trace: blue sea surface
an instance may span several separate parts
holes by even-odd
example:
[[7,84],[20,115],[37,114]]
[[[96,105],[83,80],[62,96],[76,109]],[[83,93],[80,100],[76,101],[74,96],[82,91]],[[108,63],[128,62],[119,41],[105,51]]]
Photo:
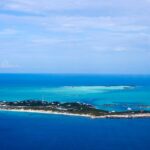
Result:
[[32,99],[52,101],[68,102],[72,101],[76,101],[88,103],[93,105],[98,108],[112,111],[113,110],[118,111],[122,111],[127,110],[129,106],[134,110],[150,110],[150,76],[146,75],[145,76],[135,75],[76,75],[72,74],[68,75],[62,74],[61,75],[55,74],[0,74],[0,100],[11,101]]
[[125,119],[91,119],[79,117],[60,116],[54,115],[45,115],[26,113],[20,113],[0,112],[0,150],[61,150],[149,150],[150,146],[150,141],[149,143],[150,135],[150,119],[135,119],[131,120]]
[[[0,150],[121,150],[150,150],[150,119],[92,119],[81,117],[75,117],[59,115],[53,115],[33,113],[23,113],[0,111]],[[96,107],[111,110],[115,109],[117,111],[126,110],[128,106],[138,110],[141,109],[149,110],[150,100],[150,76],[130,75],[76,75],[38,74],[0,74],[0,100],[4,100],[11,101],[29,99],[39,99],[51,101],[59,101],[63,102],[68,101],[78,101],[92,104]]]

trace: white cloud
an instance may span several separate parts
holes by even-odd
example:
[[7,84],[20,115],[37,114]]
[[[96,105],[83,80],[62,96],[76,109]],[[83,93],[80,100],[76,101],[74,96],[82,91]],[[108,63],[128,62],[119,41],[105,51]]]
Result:
[[1,36],[6,35],[14,35],[18,33],[18,31],[14,29],[9,28],[5,28],[5,29],[0,30],[0,35],[3,35]]
[[89,9],[95,10],[93,9],[102,10],[105,8],[105,11],[120,11],[126,11],[127,14],[129,12],[133,13],[134,11],[135,15],[137,13],[141,14],[141,9],[143,14],[144,11],[144,13],[148,11],[149,13],[149,0],[128,0],[124,1],[116,0],[42,0],[42,3],[41,0],[3,0],[0,5],[0,9],[4,10],[8,10],[24,12],[35,13],[42,14],[46,14],[46,12],[54,11],[67,10],[79,9],[82,10]]
[[77,9],[92,8],[106,6],[110,4],[110,1],[100,0],[76,0],[78,1],[72,0],[42,0],[42,3],[41,0],[32,1],[30,0],[20,1],[22,0],[5,0],[5,2],[2,2],[1,7],[2,9],[9,10],[22,11],[27,12],[40,13],[40,12],[42,13],[46,11],[57,10],[63,10],[67,9],[68,10],[73,9]]
[[25,17],[18,16],[4,15],[0,15],[0,19],[6,22],[7,23],[9,23],[8,20],[13,22],[13,21],[17,23],[17,25],[21,25],[19,26],[26,24],[32,26],[30,27],[35,26],[42,29],[43,30],[45,29],[49,31],[53,31],[62,32],[60,31],[67,32],[81,32],[85,30],[86,31],[89,29],[105,29],[111,31],[127,32],[131,31],[135,32],[136,31],[144,31],[149,30],[150,26],[149,28],[150,23],[147,17],[147,23],[146,21],[144,25],[143,18],[129,17],[113,17],[109,16],[103,17],[96,17],[76,16],[58,16],[60,15],[54,16],[48,16],[44,17],[36,16],[23,16]]
[[46,17],[42,19],[44,21],[41,24],[42,26],[50,31],[60,31],[77,32],[81,32],[88,29],[96,29],[109,28],[115,26],[115,22],[109,17],[80,17],[82,16],[76,17],[60,16],[54,17]]
[[62,39],[63,40],[59,39],[54,38],[56,39],[52,38],[44,37],[35,37],[32,39],[32,43],[38,45],[46,45],[59,44],[63,42],[65,41]]
[[[142,12],[145,12],[147,8],[143,11],[140,7],[144,7],[139,5],[139,1],[135,0],[128,1],[110,0],[69,0],[42,0],[44,1],[38,0],[34,1],[28,0],[23,1],[21,0],[5,0],[0,4],[0,8],[7,10],[14,10],[19,12],[12,13],[12,12],[5,14],[0,14],[0,19],[2,24],[9,27],[0,31],[0,35],[8,35],[10,51],[16,47],[18,47],[18,51],[21,51],[21,49],[27,49],[24,51],[33,51],[36,45],[40,47],[45,46],[58,45],[62,46],[62,44],[71,43],[70,45],[74,43],[76,47],[83,50],[84,45],[85,46],[90,49],[94,49],[93,47],[98,50],[103,51],[125,51],[123,47],[127,47],[129,52],[130,47],[137,47],[138,44],[141,43],[146,45],[149,42],[147,37],[142,38],[142,36],[138,33],[145,33],[149,34],[150,30],[150,21],[149,16],[143,15],[142,16]],[[8,41],[7,38],[5,41],[1,39],[0,43],[1,49],[8,49],[7,45]],[[124,7],[133,8],[133,12],[128,14],[128,10],[122,15],[121,15],[115,11],[119,11],[121,14]],[[22,31],[20,37],[20,33],[15,37],[10,40],[10,35],[13,35],[19,32],[10,27],[14,27],[20,31]],[[29,15],[18,13],[21,12],[26,12],[44,14],[46,15]],[[81,9],[85,12],[83,13],[80,11],[75,10],[74,14],[70,13],[71,8],[72,9]],[[95,8],[99,8],[96,15],[90,10]],[[140,14],[133,14],[135,8],[139,9]],[[106,15],[108,11],[113,13],[109,15]],[[61,15],[61,10],[67,10],[65,11]],[[75,39],[81,39],[83,38],[82,42]],[[145,0],[142,3],[145,6]],[[106,8],[111,7],[111,10]],[[89,36],[89,39],[84,39]],[[137,2],[136,6],[134,2]]]
[[3,60],[0,64],[0,68],[3,69],[9,69],[14,68],[18,68],[19,66],[11,63],[7,60]]
[[114,51],[119,52],[123,52],[127,51],[127,48],[126,47],[122,47],[118,46],[120,47],[116,47],[115,46]]

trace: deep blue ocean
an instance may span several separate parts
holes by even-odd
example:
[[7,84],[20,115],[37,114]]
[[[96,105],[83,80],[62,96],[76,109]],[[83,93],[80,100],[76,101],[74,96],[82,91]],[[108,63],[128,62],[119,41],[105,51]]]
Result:
[[[92,119],[80,117],[74,117],[59,115],[52,115],[28,113],[20,113],[0,111],[0,150],[121,150],[150,150],[150,119]],[[11,101],[29,99],[39,99],[51,101],[78,101],[92,104],[96,107],[108,110],[117,110],[115,111],[126,110],[128,106],[134,109],[142,109],[149,110],[150,102],[150,76],[145,75],[77,75],[69,74],[71,75],[62,74],[60,75],[54,74],[0,74],[0,100],[4,100]],[[105,104],[111,104],[111,107],[105,106]]]

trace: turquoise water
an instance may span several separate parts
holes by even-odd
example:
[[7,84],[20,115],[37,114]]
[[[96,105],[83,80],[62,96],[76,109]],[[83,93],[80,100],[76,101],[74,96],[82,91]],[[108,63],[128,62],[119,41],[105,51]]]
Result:
[[111,75],[113,76],[83,75],[45,75],[37,74],[39,75],[29,74],[26,75],[24,74],[19,75],[15,74],[11,75],[5,74],[0,74],[0,99],[10,101],[22,100],[33,99],[53,101],[67,102],[68,101],[75,101],[84,102],[92,104],[98,108],[108,110],[114,110],[119,111],[126,110],[130,107],[135,110],[150,110],[150,76],[117,76]]

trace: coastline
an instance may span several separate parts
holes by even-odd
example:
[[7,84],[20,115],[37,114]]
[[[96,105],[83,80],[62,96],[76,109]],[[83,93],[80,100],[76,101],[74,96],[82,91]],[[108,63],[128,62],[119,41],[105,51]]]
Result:
[[94,116],[95,115],[84,114],[80,114],[70,113],[50,111],[36,110],[32,110],[16,109],[0,109],[0,111],[16,112],[32,113],[46,114],[57,115],[75,116],[80,117],[85,117],[93,119],[105,119],[103,118],[108,119],[132,119],[136,118],[134,119],[139,118],[150,118],[150,113],[146,113],[132,114],[119,114],[115,115],[117,114],[111,115],[113,114],[108,115]]
[[92,118],[96,118],[94,116],[90,115],[82,114],[84,115],[80,114],[75,114],[71,113],[59,112],[50,111],[36,110],[31,110],[17,109],[0,109],[0,111],[16,112],[33,113],[46,114],[57,115],[61,115],[72,116],[85,117]]

